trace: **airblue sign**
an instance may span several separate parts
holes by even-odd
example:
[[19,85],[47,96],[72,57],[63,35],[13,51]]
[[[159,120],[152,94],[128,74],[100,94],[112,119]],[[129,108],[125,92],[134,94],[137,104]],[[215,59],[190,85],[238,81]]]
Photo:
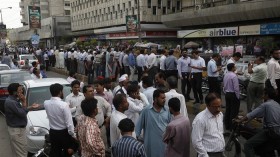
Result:
[[280,34],[280,23],[272,23],[268,24],[262,24],[260,28],[260,34],[263,35],[276,34]]

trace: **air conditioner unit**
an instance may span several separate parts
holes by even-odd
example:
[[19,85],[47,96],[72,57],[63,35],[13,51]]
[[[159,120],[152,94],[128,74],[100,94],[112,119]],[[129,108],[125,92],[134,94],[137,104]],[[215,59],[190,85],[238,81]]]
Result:
[[195,10],[200,10],[201,9],[201,5],[195,5]]

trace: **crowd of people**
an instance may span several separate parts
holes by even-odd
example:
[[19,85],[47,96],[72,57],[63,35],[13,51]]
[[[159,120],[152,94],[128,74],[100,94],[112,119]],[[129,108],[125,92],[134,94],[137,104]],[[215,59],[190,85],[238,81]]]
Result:
[[[211,59],[208,63],[199,55],[199,51],[193,50],[190,57],[186,51],[181,51],[181,57],[174,56],[174,50],[155,50],[147,51],[142,49],[138,51],[130,48],[124,50],[108,48],[106,49],[86,52],[73,49],[65,52],[57,57],[55,50],[53,60],[58,60],[52,65],[62,69],[64,65],[56,63],[64,63],[72,76],[77,72],[88,75],[88,86],[73,78],[69,78],[73,92],[64,99],[63,86],[59,84],[50,85],[50,92],[52,97],[43,104],[49,118],[51,146],[51,156],[70,156],[77,151],[84,157],[99,156],[105,156],[106,151],[110,152],[113,157],[130,157],[137,156],[160,157],[167,156],[186,157],[190,156],[190,140],[199,157],[224,157],[225,143],[223,135],[224,129],[229,131],[233,129],[232,119],[237,117],[240,106],[238,76],[236,69],[236,62],[242,57],[240,53],[234,53],[227,63],[223,81],[223,90],[218,79],[222,67],[218,66],[219,54],[213,53]],[[270,53],[272,57],[266,65],[264,56],[257,56],[254,62],[248,62],[248,71],[251,75],[248,91],[247,105],[248,113],[242,121],[248,120],[260,116],[264,116],[264,131],[259,133],[255,137],[247,141],[244,146],[246,157],[253,157],[255,147],[268,141],[271,137],[263,132],[267,130],[273,130],[275,136],[272,138],[280,138],[280,108],[279,101],[280,79],[279,50],[274,50]],[[13,130],[19,129],[18,135],[24,136],[22,132],[26,125],[26,115],[29,110],[38,108],[38,104],[34,104],[28,107],[20,84],[11,83],[8,88],[10,96],[5,102],[6,118],[10,136],[18,156],[25,156],[26,150],[26,141],[14,137]],[[192,101],[196,104],[206,104],[206,108],[196,116],[191,126],[185,102]],[[201,87],[203,71],[207,71],[209,86],[209,92],[204,98]],[[222,89],[225,94],[225,114],[221,113],[222,102],[221,93]],[[119,84],[113,88],[111,83],[116,79]],[[178,92],[178,81],[181,81],[181,93]],[[264,94],[266,102],[262,103],[261,98]],[[158,60],[156,54],[161,54]],[[62,58],[66,62],[59,62]],[[32,71],[36,71],[35,65]],[[134,77],[137,70],[137,78]],[[190,96],[193,91],[193,98]]]

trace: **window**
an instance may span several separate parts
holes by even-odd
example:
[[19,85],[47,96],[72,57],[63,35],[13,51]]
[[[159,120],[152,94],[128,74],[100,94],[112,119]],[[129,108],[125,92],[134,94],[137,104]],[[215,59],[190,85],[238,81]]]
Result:
[[120,14],[121,16],[119,17],[123,18],[123,14],[121,9]]
[[166,13],[166,7],[163,7],[162,12],[163,15],[167,14]]
[[176,8],[177,6],[177,11],[180,11],[181,9],[180,10],[181,6],[181,2],[179,1],[177,1],[177,5]]
[[113,12],[115,12],[115,6],[113,6],[112,10],[113,8]]
[[148,8],[151,8],[151,0],[148,0]]
[[176,9],[175,7],[172,7],[172,13],[175,13]]
[[160,0],[158,0],[158,9],[161,9],[161,5],[162,1]]
[[134,13],[135,11],[133,6],[132,9],[132,15],[136,14]]
[[126,15],[128,15],[128,9],[126,9]]
[[117,12],[115,12],[115,19],[117,19]]
[[156,15],[157,9],[157,7],[155,6],[153,6],[153,15]]
[[128,8],[131,8],[131,1],[129,1],[128,4]]
[[125,10],[125,3],[123,3],[123,10]]
[[118,4],[118,11],[120,11],[120,4]]
[[167,9],[170,9],[171,7],[171,1],[169,0],[167,2]]
[[65,10],[65,15],[70,15],[70,10]]

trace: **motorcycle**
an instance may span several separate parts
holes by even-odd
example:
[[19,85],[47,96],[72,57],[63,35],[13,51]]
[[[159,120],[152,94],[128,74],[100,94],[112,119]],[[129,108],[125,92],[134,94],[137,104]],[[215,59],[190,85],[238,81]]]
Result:
[[[254,136],[257,132],[258,129],[255,127],[253,127],[249,124],[244,124],[239,122],[238,119],[234,119],[233,122],[234,126],[232,132],[230,133],[226,133],[224,134],[225,142],[225,153],[227,157],[241,157],[242,151],[241,138],[242,136],[243,140],[247,140]],[[280,149],[280,140],[278,139],[271,139],[269,142],[265,143],[254,149],[255,150],[255,154],[261,157],[279,157]]]

